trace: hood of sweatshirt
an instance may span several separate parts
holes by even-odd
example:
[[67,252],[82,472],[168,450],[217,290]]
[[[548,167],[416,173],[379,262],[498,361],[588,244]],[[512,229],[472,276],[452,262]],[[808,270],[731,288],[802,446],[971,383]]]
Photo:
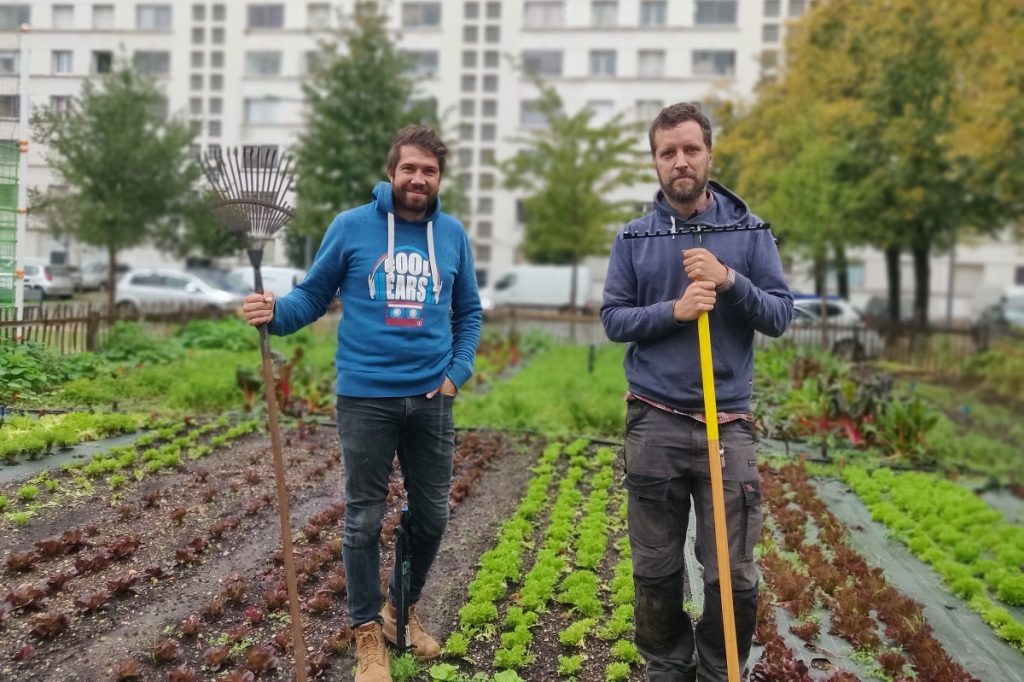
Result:
[[661,189],[655,194],[654,208],[657,219],[656,229],[673,227],[676,223],[711,227],[740,224],[747,225],[755,220],[745,202],[725,187],[713,180],[708,182],[708,189],[712,192],[714,199],[702,212],[690,218],[681,217],[667,200]]
[[[384,263],[384,272],[390,275],[395,269],[395,226],[397,218],[395,210],[392,184],[387,181],[381,181],[373,188],[372,195],[375,207],[378,212],[386,214],[387,218],[387,256]],[[435,200],[432,209],[422,219],[410,222],[402,220],[408,224],[425,224],[426,231],[429,263],[432,273],[440,273],[437,263],[434,245],[434,236],[433,232],[434,222],[441,213],[441,203],[439,195]],[[442,286],[442,278],[438,276],[432,276],[434,300],[439,300]],[[376,290],[371,272],[369,280],[370,299],[375,298]]]

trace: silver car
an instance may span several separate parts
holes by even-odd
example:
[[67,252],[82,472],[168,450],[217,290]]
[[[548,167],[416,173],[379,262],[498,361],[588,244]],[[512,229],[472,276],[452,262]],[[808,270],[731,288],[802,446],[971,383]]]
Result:
[[848,360],[857,361],[878,356],[884,349],[884,341],[877,331],[867,326],[858,317],[854,320],[838,315],[830,316],[824,324],[819,316],[812,311],[816,305],[820,310],[820,300],[815,299],[813,306],[804,301],[795,302],[792,321],[788,330],[780,337],[776,339],[757,333],[755,343],[756,347],[763,347],[779,342],[790,343],[795,346],[825,348],[834,354]]
[[71,279],[67,276],[64,266],[51,264],[42,259],[27,258],[24,265],[24,287],[28,290],[35,290],[39,292],[42,298],[70,298],[73,294],[74,289]]
[[180,270],[164,269],[142,269],[131,271],[122,276],[117,285],[115,303],[119,312],[126,316],[134,316],[144,307],[190,307],[205,311],[216,309],[235,310],[241,306],[242,296],[237,293],[226,291],[196,274]]

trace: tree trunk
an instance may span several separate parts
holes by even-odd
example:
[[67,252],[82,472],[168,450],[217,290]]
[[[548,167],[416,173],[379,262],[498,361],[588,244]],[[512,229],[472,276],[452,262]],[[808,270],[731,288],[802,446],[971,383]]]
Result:
[[116,281],[116,277],[117,253],[116,249],[112,247],[108,247],[108,262],[107,285],[107,295],[109,310],[112,312],[115,306],[116,292],[115,293]]
[[837,292],[840,298],[845,300],[849,300],[849,278],[848,263],[844,246],[837,243],[834,248],[835,252],[835,262],[837,285]]
[[814,256],[813,267],[813,273],[815,293],[818,297],[824,298],[826,291],[826,284],[827,268],[825,256],[820,253]]
[[570,343],[576,344],[576,324],[577,302],[578,293],[577,288],[577,278],[579,257],[577,255],[573,260],[570,271],[571,282],[570,283],[570,304],[569,308],[570,318]]
[[930,296],[930,241],[919,240],[912,248],[915,286],[914,293],[914,321],[920,328],[928,324],[928,307]]
[[901,279],[900,262],[900,247],[890,245],[885,248],[885,254],[888,291],[888,321],[894,325],[900,322]]

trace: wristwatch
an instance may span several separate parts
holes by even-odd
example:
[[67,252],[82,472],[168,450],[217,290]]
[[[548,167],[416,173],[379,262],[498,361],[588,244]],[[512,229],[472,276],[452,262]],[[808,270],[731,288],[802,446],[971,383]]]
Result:
[[732,288],[735,282],[735,271],[727,266],[725,266],[727,270],[727,275],[726,279],[723,283],[716,286],[715,290],[718,292],[726,291]]

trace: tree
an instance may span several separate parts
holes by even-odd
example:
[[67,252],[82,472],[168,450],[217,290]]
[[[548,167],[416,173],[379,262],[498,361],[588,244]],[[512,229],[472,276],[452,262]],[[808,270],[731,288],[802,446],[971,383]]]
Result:
[[436,126],[436,117],[428,103],[412,103],[413,83],[407,72],[407,60],[398,51],[387,29],[387,18],[373,2],[357,2],[354,13],[337,33],[321,43],[308,80],[303,86],[309,110],[305,127],[293,151],[296,164],[296,218],[290,223],[286,237],[290,261],[305,266],[307,242],[315,247],[338,212],[368,202],[373,185],[385,177],[385,160],[394,132],[412,121]]
[[48,162],[61,184],[44,191],[33,190],[30,195],[31,211],[40,213],[57,235],[69,235],[86,244],[105,248],[108,255],[109,273],[108,288],[110,304],[115,300],[115,277],[118,252],[150,241],[156,234],[195,210],[196,194],[193,188],[200,172],[188,149],[194,137],[186,121],[164,117],[165,98],[152,80],[140,75],[125,63],[97,82],[86,80],[70,111],[62,115],[47,108],[37,108],[30,119],[35,139],[49,146]]
[[[1023,212],[1018,189],[1024,174],[1014,143],[1024,125],[1024,109],[1020,105],[1020,74],[1005,59],[976,56],[990,51],[980,45],[979,36],[997,33],[1010,52],[1021,53],[1011,37],[1013,29],[996,30],[992,22],[1009,22],[1009,10],[998,11],[989,0],[918,2],[914,0],[833,0],[816,4],[791,30],[787,42],[784,78],[761,88],[756,105],[730,120],[716,155],[735,176],[736,188],[757,206],[768,205],[792,220],[792,234],[811,250],[820,244],[877,246],[885,252],[889,271],[890,318],[899,319],[899,253],[910,250],[914,264],[914,314],[919,324],[927,321],[930,252],[951,246],[960,228],[992,233]],[[984,96],[974,84],[983,73],[991,82],[986,66],[999,72],[999,83],[1016,88],[1016,98],[989,94],[982,108],[970,101],[970,95]],[[976,126],[979,119],[996,126],[989,114],[993,109],[1011,120],[986,138]],[[975,139],[961,145],[963,131],[972,129]],[[949,12],[955,11],[964,21],[951,21]],[[824,212],[819,199],[828,197]],[[783,234],[791,226],[779,224]]]
[[636,213],[632,201],[610,199],[616,190],[628,187],[646,179],[649,168],[637,146],[640,127],[624,122],[621,114],[602,124],[595,123],[593,109],[585,108],[572,115],[564,113],[561,99],[552,87],[533,79],[540,92],[538,106],[546,125],[514,140],[522,145],[516,154],[502,163],[506,188],[523,190],[526,230],[523,248],[528,261],[542,263],[572,264],[571,306],[577,307],[576,268],[584,256],[608,253],[615,230]]

